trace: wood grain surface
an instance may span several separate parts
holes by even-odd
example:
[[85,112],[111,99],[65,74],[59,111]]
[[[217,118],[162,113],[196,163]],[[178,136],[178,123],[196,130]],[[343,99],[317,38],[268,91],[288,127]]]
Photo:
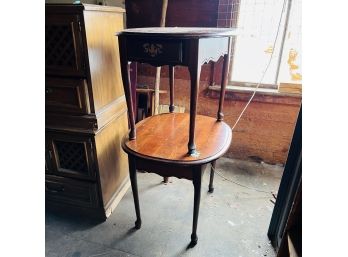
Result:
[[119,35],[135,36],[137,35],[159,37],[162,39],[174,37],[185,38],[220,37],[234,36],[237,35],[237,29],[231,28],[210,28],[188,27],[149,27],[145,28],[138,28],[126,29],[116,34]]
[[113,34],[117,31],[120,31],[123,27],[123,12],[108,12],[86,11],[84,13],[84,19],[88,52],[89,69],[91,78],[93,100],[95,113],[97,113],[108,104],[118,98],[124,95],[122,84],[120,69],[118,45],[118,41]]
[[231,143],[232,135],[231,129],[226,123],[217,121],[215,118],[199,115],[196,116],[196,148],[199,153],[197,157],[187,155],[187,146],[189,130],[189,113],[167,113],[149,117],[142,121],[136,124],[137,138],[129,141],[127,135],[123,141],[123,147],[126,152],[137,156],[160,161],[178,164],[202,164],[218,158],[225,153]]

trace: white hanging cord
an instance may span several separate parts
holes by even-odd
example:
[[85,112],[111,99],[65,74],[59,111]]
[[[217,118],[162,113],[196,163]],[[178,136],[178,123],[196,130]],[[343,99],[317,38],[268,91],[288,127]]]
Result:
[[283,16],[284,11],[285,13],[285,8],[287,1],[288,0],[284,0],[283,3],[281,14],[279,21],[275,39],[274,41],[272,50],[270,58],[264,71],[261,77],[261,78],[256,86],[254,91],[251,97],[248,102],[245,106],[232,128],[232,132],[236,126],[247,108],[254,97],[257,91],[257,90],[262,82],[267,71],[271,63],[273,56],[273,55],[275,48],[276,43],[278,38],[281,25],[281,23]]
[[224,179],[237,185],[245,188],[250,189],[255,191],[269,194],[273,194],[274,193],[270,191],[266,191],[258,189],[244,185],[232,180],[227,178],[220,173],[216,168],[215,169],[211,163],[211,167],[214,171],[214,172]]

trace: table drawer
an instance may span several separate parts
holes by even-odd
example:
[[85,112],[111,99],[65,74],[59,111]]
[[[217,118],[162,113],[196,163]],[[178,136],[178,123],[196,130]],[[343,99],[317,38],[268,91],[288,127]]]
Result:
[[182,63],[183,57],[183,42],[176,40],[171,40],[147,39],[127,38],[127,51],[128,59],[134,61],[139,61],[152,63],[160,65],[160,64],[167,63],[179,64]]
[[77,114],[87,114],[90,112],[87,87],[86,80],[82,79],[76,79],[54,78],[46,78],[45,92],[46,108],[47,111],[66,113]]
[[46,175],[45,188],[46,200],[65,204],[69,204],[77,206],[86,207],[98,207],[98,202],[97,184],[89,182],[82,181],[66,178],[56,176]]

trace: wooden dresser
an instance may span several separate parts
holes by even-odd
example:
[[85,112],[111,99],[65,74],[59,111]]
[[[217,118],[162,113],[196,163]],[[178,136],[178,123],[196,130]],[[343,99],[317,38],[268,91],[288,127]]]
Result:
[[127,111],[120,70],[118,43],[115,33],[123,29],[123,18],[124,10],[120,8],[94,5],[46,4],[45,42],[46,100],[46,157],[45,170],[46,206],[60,212],[74,211],[104,220],[109,216],[120,200],[129,186],[128,167],[127,155],[121,150],[121,140],[128,130]]

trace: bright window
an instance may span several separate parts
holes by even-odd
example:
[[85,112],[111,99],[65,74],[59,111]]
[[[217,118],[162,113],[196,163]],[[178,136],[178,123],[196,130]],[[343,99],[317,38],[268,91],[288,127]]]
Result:
[[[240,32],[235,41],[231,61],[230,84],[247,85],[257,84],[262,76],[273,52],[272,60],[261,84],[267,84],[267,87],[275,87],[280,83],[301,83],[302,78],[301,71],[301,0],[241,0],[239,4],[239,12],[237,26]],[[276,43],[274,44],[278,28],[279,25],[279,30]]]

